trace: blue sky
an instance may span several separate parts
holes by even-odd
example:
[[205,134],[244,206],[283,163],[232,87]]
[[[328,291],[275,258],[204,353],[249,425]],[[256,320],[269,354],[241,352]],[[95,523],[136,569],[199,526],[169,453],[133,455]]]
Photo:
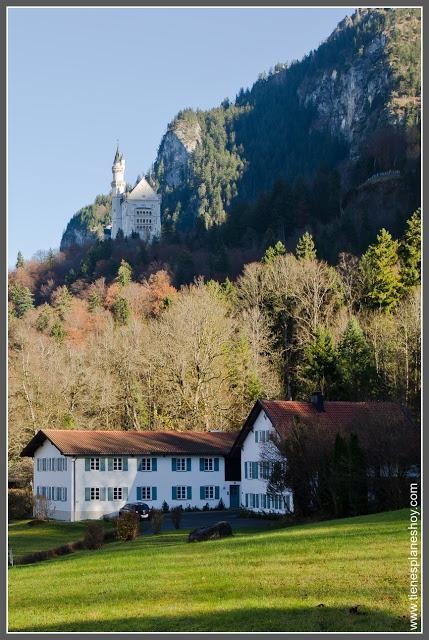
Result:
[[298,59],[325,39],[344,16],[353,12],[353,8],[311,9],[8,9],[8,195],[9,263],[14,264],[18,249],[29,259],[38,249],[57,248],[69,218],[81,207],[92,202],[96,194],[109,192],[115,144],[118,138],[126,160],[126,178],[130,183],[154,161],[159,143],[167,125],[179,110],[186,107],[206,109],[217,105],[226,97],[233,99],[241,87],[251,86],[259,74],[277,63]]

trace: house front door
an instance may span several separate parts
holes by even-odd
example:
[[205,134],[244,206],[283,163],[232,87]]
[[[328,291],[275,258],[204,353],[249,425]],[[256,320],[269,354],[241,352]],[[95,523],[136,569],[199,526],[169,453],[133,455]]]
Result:
[[239,508],[240,504],[239,496],[240,494],[239,489],[240,489],[239,485],[230,485],[229,491],[230,497],[230,508]]

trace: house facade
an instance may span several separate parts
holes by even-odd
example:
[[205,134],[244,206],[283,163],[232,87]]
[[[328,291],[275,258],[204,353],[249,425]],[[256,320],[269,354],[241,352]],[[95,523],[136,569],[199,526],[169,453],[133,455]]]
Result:
[[107,515],[114,515],[128,502],[142,501],[156,508],[161,508],[165,500],[170,508],[177,506],[202,508],[206,505],[212,508],[218,505],[221,499],[226,508],[234,505],[234,498],[238,493],[239,481],[228,469],[228,455],[237,434],[216,432],[127,432],[60,430],[44,430],[38,432],[23,451],[21,455],[32,455],[34,465],[33,494],[47,498],[50,515],[54,519],[74,521],[100,518]]

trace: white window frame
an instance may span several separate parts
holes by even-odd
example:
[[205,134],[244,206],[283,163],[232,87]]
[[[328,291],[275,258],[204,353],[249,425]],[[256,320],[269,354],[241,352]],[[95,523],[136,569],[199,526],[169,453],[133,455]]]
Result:
[[100,470],[100,458],[98,457],[94,457],[90,458],[90,470]]
[[214,458],[204,458],[204,471],[206,472],[210,471],[214,471]]
[[123,469],[123,458],[121,457],[113,457],[112,465],[113,471],[122,471]]
[[123,500],[123,488],[121,487],[113,487],[113,501],[118,501]]
[[140,471],[152,471],[152,458],[148,457],[144,457],[140,459]]
[[215,487],[213,486],[205,486],[204,489],[205,498],[203,499],[210,500],[214,500],[215,498]]
[[180,457],[181,458],[176,458],[176,471],[183,472],[187,470],[187,462],[186,458]]
[[149,500],[149,502],[152,498],[152,487],[141,487],[141,500]]
[[176,499],[179,500],[186,500],[187,498],[187,487],[182,485],[180,486],[176,486]]
[[93,501],[99,501],[101,498],[100,493],[100,487],[91,487],[90,490],[90,500]]

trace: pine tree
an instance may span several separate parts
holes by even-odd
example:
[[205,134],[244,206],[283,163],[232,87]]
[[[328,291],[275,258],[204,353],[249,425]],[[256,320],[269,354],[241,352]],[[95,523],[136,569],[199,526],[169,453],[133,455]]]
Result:
[[129,307],[128,302],[124,297],[119,296],[116,301],[113,307],[113,314],[116,324],[121,325],[127,325],[129,321],[130,315],[130,311]]
[[93,291],[89,294],[88,299],[88,308],[89,312],[93,313],[94,312],[99,308],[101,307],[102,301],[100,295],[95,291]]
[[304,357],[303,374],[310,390],[319,389],[326,395],[335,396],[339,380],[338,354],[331,335],[327,330],[322,328],[317,331],[314,341],[306,347]]
[[120,286],[124,287],[130,283],[132,279],[132,269],[130,265],[126,261],[122,259],[120,265],[118,269],[116,280]]
[[273,246],[269,246],[261,260],[262,263],[266,264],[270,264],[274,261],[276,257],[286,254],[286,249],[284,245],[280,240]]
[[23,268],[25,263],[24,264],[24,259],[22,254],[21,251],[18,251],[16,263],[16,269]]
[[13,308],[15,316],[19,318],[23,317],[27,311],[33,308],[33,295],[28,287],[26,287],[19,283],[16,283],[10,287],[10,299],[13,304]]
[[402,292],[402,285],[399,270],[399,265],[398,252],[399,244],[386,229],[382,229],[377,237],[377,243],[369,246],[367,252],[362,256],[361,263],[361,267],[364,277],[364,300],[370,308],[380,309],[390,312],[400,299]]
[[342,395],[344,399],[355,401],[361,401],[370,396],[374,389],[376,375],[375,368],[372,361],[372,353],[357,319],[353,316],[349,321],[338,346],[339,363],[341,372],[341,379]]
[[55,294],[54,307],[56,308],[60,320],[64,322],[65,315],[70,308],[71,307],[72,297],[66,285],[63,285],[56,290]]
[[53,250],[54,249],[49,249],[46,260],[49,269],[53,269],[55,265],[55,254]]
[[49,312],[50,308],[49,305],[45,304],[42,308],[36,320],[36,329],[41,332],[45,331],[48,327],[49,325],[49,321],[50,317]]
[[419,207],[407,221],[407,226],[400,249],[401,269],[401,279],[405,288],[409,289],[420,284],[421,276],[421,210]]
[[60,319],[58,317],[53,324],[51,328],[50,334],[58,343],[62,344],[64,340],[65,336],[65,332],[64,327]]
[[305,232],[302,237],[298,241],[296,247],[296,255],[298,259],[307,259],[311,260],[316,258],[316,250],[312,235],[308,232]]

